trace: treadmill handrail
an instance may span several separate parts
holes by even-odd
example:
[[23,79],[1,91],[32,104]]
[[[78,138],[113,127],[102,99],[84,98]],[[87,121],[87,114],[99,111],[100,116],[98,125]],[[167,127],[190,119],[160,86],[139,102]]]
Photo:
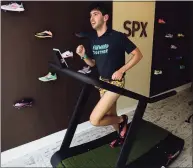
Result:
[[143,100],[148,101],[148,97],[146,97],[137,93],[133,92],[123,88],[118,87],[114,85],[92,78],[68,68],[63,68],[63,69],[59,67],[59,66],[52,63],[50,63],[50,67],[51,66],[57,70],[63,72],[63,73],[75,78],[88,84],[92,84],[91,85],[106,89],[107,90],[123,95],[127,97],[129,97],[138,100]]
[[137,93],[131,91],[108,83],[103,81],[92,78],[68,68],[62,68],[57,65],[53,63],[49,63],[51,67],[55,68],[56,70],[61,71],[61,72],[81,81],[85,83],[105,89],[119,94],[124,96],[138,100],[142,100],[147,102],[148,103],[153,103],[164,99],[174,95],[178,92],[174,91],[172,91],[150,98]]

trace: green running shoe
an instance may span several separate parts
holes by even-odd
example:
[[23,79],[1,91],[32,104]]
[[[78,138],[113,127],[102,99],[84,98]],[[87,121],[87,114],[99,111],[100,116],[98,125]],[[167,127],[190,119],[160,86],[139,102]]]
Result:
[[180,69],[185,69],[185,66],[184,65],[180,65]]
[[53,76],[50,71],[46,76],[38,78],[40,81],[46,82],[54,80],[58,79],[57,78],[56,72]]

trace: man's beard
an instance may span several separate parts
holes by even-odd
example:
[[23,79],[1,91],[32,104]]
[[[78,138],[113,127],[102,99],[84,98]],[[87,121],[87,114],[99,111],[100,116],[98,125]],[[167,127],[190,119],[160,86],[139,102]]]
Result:
[[104,23],[105,22],[100,21],[102,22],[97,23],[99,24],[95,26],[94,29],[97,30],[101,29]]

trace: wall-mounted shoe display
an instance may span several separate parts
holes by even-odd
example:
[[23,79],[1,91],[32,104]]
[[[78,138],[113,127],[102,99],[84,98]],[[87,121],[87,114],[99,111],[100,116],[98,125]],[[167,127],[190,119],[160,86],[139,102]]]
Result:
[[35,34],[36,37],[41,38],[52,38],[53,36],[52,32],[50,31],[45,30],[45,31],[38,33]]
[[154,70],[154,75],[161,75],[162,74],[162,70]]
[[38,79],[43,82],[47,82],[57,80],[57,76],[55,72],[53,75],[50,71],[46,76],[40,77]]
[[173,38],[173,34],[166,34],[165,37],[168,38]]
[[181,60],[182,58],[182,56],[177,56],[176,58],[177,60]]
[[61,54],[62,58],[66,58],[73,57],[73,52],[69,51],[66,51]]
[[177,46],[173,45],[171,45],[170,48],[173,49],[177,49]]
[[180,65],[180,69],[185,69],[185,66],[184,65]]
[[88,74],[92,72],[91,71],[90,66],[84,66],[83,69],[77,71],[84,74]]
[[10,3],[6,5],[1,5],[1,9],[5,11],[12,11],[21,12],[25,10],[23,4],[18,2],[12,2],[14,3]]
[[158,19],[158,23],[163,24],[167,23],[162,19]]
[[32,98],[23,98],[23,99],[16,101],[13,105],[15,108],[20,109],[26,107],[31,107],[33,105],[34,101]]
[[178,32],[177,37],[181,38],[179,37],[184,37],[185,35],[181,33],[179,33]]

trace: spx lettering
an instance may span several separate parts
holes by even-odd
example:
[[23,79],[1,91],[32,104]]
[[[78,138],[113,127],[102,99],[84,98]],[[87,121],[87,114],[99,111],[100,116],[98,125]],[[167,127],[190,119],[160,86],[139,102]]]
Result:
[[146,27],[147,27],[148,22],[144,22],[132,21],[126,20],[123,25],[125,30],[129,31],[126,33],[124,33],[128,36],[131,36],[132,34],[132,37],[135,37],[135,32],[141,31],[140,36],[141,37],[147,37]]

